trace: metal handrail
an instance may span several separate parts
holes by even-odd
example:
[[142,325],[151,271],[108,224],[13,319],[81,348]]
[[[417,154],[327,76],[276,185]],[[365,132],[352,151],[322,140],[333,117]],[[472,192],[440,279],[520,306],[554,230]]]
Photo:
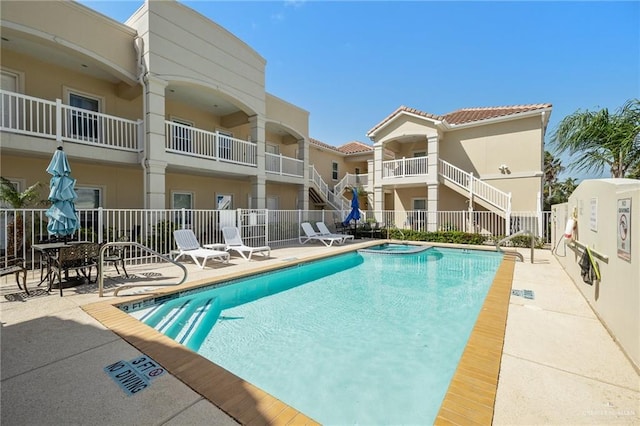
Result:
[[[522,230],[513,234],[502,239],[496,243],[496,251],[501,251],[499,252],[505,253],[505,251],[499,246],[503,243],[512,239],[517,236],[522,235],[530,235],[531,239],[531,263],[535,262],[534,261],[534,256],[535,234],[528,230]],[[509,251],[508,253],[516,255],[524,263],[524,258],[522,254],[516,251]]]
[[184,274],[182,279],[177,283],[155,283],[133,284],[126,284],[115,289],[114,296],[117,296],[119,291],[135,287],[164,286],[176,286],[185,282],[187,278],[187,270],[184,265],[154,250],[139,243],[133,242],[107,242],[100,248],[99,257],[99,268],[98,279],[99,297],[103,297],[103,292],[104,276],[103,278],[104,253],[108,247],[121,246],[133,246],[145,250],[167,262],[171,263],[181,268]]

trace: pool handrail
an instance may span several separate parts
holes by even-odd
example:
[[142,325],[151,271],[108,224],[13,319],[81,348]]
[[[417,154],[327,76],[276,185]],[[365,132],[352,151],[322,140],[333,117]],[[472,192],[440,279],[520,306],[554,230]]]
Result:
[[99,256],[99,264],[98,281],[99,297],[103,297],[104,278],[103,274],[104,256],[105,251],[110,247],[119,246],[133,246],[144,250],[160,258],[165,261],[173,264],[181,268],[183,272],[183,277],[178,283],[158,283],[130,284],[126,284],[115,289],[113,295],[117,297],[119,291],[135,287],[164,286],[176,286],[185,282],[187,278],[187,270],[185,266],[169,257],[159,253],[152,249],[136,242],[126,241],[105,242],[100,249]]
[[531,238],[531,254],[530,258],[532,264],[534,261],[534,257],[535,235],[529,230],[521,230],[504,238],[497,242],[496,243],[496,251],[512,254],[516,256],[524,263],[524,258],[522,254],[516,251],[510,251],[506,252],[499,246],[503,243],[510,240],[515,237],[521,235],[529,235]]

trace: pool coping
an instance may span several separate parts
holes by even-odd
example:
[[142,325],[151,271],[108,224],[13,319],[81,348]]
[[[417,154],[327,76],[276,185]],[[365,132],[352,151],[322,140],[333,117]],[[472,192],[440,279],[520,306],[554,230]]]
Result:
[[[314,420],[264,391],[185,347],[119,309],[118,305],[139,301],[167,294],[244,277],[326,258],[384,242],[398,242],[394,240],[378,240],[373,242],[353,244],[330,253],[292,259],[284,265],[271,265],[245,272],[224,274],[183,284],[178,287],[158,289],[154,294],[126,296],[84,305],[82,309],[110,330],[161,365],[170,373],[241,424],[320,424]],[[503,345],[514,264],[513,256],[505,255],[499,267],[436,419],[435,424],[466,423],[490,424],[492,419]],[[495,251],[485,246],[467,246],[427,243],[433,246],[462,248]],[[418,245],[425,245],[418,242],[412,243]]]

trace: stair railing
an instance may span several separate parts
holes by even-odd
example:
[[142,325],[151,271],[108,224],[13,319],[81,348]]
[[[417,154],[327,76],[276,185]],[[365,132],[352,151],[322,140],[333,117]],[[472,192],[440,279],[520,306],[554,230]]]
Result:
[[496,188],[477,178],[471,173],[465,171],[439,158],[439,173],[445,179],[472,193],[474,197],[477,197],[491,204],[507,214],[510,214],[511,197],[511,193],[506,193]]
[[[528,230],[522,230],[504,238],[497,242],[495,246],[497,251],[504,253],[506,252],[500,247],[503,243],[508,241],[519,235],[529,235],[531,238],[531,254],[530,258],[532,264],[534,261],[534,255],[535,237],[534,233]],[[516,251],[508,251],[508,253],[517,256],[524,263],[524,258],[522,254]]]
[[143,283],[129,283],[119,287],[114,290],[114,296],[117,296],[120,291],[123,290],[136,287],[167,286],[176,286],[185,282],[187,278],[187,270],[185,266],[169,257],[159,253],[154,250],[139,243],[133,242],[107,242],[101,248],[99,254],[99,266],[98,281],[99,297],[103,297],[104,279],[103,273],[104,265],[104,256],[105,252],[109,247],[120,246],[131,246],[139,248],[156,256],[163,260],[163,261],[171,263],[181,268],[183,272],[183,277],[178,283],[151,283],[147,282]]
[[309,165],[309,172],[310,180],[314,185],[318,191],[326,200],[333,210],[343,211],[349,209],[349,204],[344,201],[342,196],[338,197],[332,192],[330,190],[328,186],[324,181],[313,165]]

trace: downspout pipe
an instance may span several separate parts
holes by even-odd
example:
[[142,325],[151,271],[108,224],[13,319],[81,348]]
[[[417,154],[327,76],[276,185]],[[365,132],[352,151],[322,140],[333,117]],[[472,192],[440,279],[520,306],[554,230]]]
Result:
[[147,101],[146,97],[147,89],[147,69],[144,60],[144,39],[137,35],[134,41],[134,46],[137,58],[137,70],[138,72],[137,79],[143,90],[142,95],[142,103],[143,117],[142,121],[143,127],[142,135],[143,141],[142,148],[141,164],[143,171],[143,206],[145,210],[148,208],[148,200],[147,191],[148,179],[147,174],[148,160],[147,156],[148,154],[147,119]]

